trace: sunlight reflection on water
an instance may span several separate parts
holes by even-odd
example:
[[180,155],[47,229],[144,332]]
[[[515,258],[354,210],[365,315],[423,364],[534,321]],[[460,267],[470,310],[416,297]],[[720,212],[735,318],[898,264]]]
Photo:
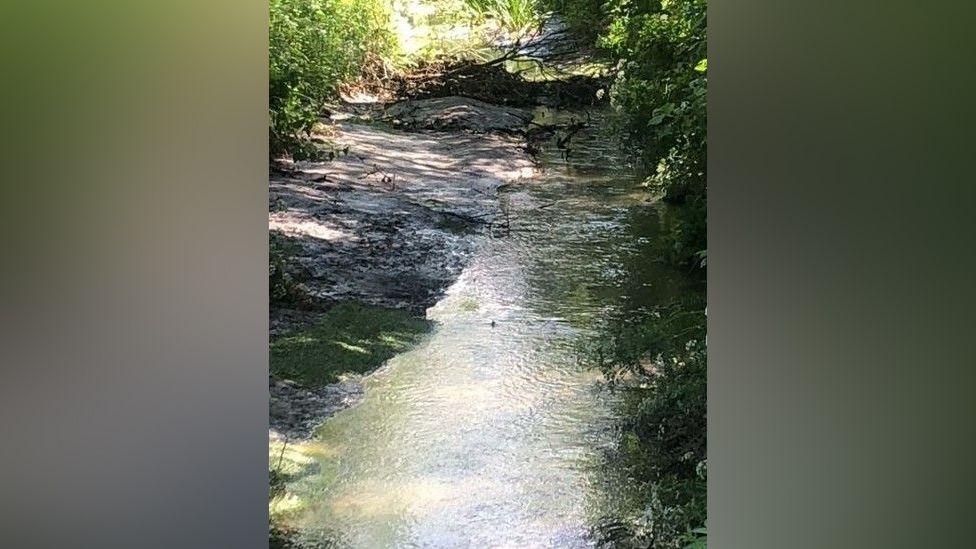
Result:
[[335,450],[320,454],[316,470],[288,487],[311,503],[293,524],[308,539],[327,537],[343,547],[590,547],[587,529],[606,515],[606,486],[599,482],[601,449],[614,444],[614,395],[602,386],[600,373],[581,367],[576,343],[598,327],[599,320],[623,298],[639,301],[676,290],[649,266],[633,267],[646,227],[636,227],[628,212],[644,197],[616,149],[595,135],[577,144],[580,163],[565,163],[551,149],[542,155],[548,168],[540,179],[516,186],[502,200],[512,219],[511,233],[501,237],[484,236],[474,257],[441,301],[427,311],[438,326],[418,347],[391,360],[386,367],[367,378],[364,402],[329,419],[318,432],[322,444]]

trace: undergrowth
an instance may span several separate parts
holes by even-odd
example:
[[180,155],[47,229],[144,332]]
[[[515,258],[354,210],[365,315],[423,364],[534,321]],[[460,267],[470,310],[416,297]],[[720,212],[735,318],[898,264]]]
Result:
[[395,355],[406,350],[418,342],[431,326],[428,321],[414,317],[405,311],[345,302],[332,308],[313,326],[286,334],[274,341],[270,348],[270,369],[272,374],[310,386],[322,385],[336,382],[344,374],[360,374],[373,370]]
[[288,266],[290,258],[294,253],[297,245],[291,242],[280,233],[270,232],[269,237],[269,303],[288,306],[299,306],[307,304],[308,298],[300,276],[296,276]]
[[529,28],[538,25],[541,19],[541,15],[536,0],[465,0],[466,4],[478,15],[494,18],[499,24],[501,28],[511,33],[523,32]]
[[270,149],[272,153],[290,152],[310,130],[322,114],[325,102],[334,97],[340,85],[357,77],[366,61],[372,57],[391,56],[396,50],[396,41],[389,29],[389,8],[384,0],[271,0],[269,7],[269,87]]
[[707,480],[706,438],[707,352],[705,341],[706,327],[703,296],[698,296],[657,308],[642,318],[617,321],[603,338],[598,341],[597,365],[614,384],[620,384],[626,394],[621,459],[646,495],[644,508],[631,519],[627,534],[630,542],[642,547],[675,548],[702,542],[705,536]]
[[641,147],[644,165],[650,173],[645,183],[660,190],[665,200],[674,205],[676,210],[674,230],[670,233],[672,253],[676,262],[704,267],[707,254],[706,228],[707,176],[706,90],[707,86],[707,0],[652,0],[644,2],[625,0],[541,0],[546,7],[563,16],[578,35],[587,38],[619,61],[616,78],[611,90],[611,101],[627,118],[626,130],[632,143]]

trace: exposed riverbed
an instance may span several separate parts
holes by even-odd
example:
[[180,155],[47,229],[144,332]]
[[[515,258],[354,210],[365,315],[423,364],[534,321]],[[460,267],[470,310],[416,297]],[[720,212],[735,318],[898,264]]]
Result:
[[[370,146],[370,155],[321,168],[328,178],[320,196],[284,181],[271,187],[288,205],[314,201],[324,217],[337,202],[359,205],[333,232],[311,241],[307,263],[314,268],[318,257],[341,283],[323,276],[320,291],[397,306],[401,291],[423,292],[417,303],[433,300],[425,315],[436,324],[421,343],[362,380],[363,390],[355,405],[332,416],[314,432],[312,439],[282,449],[277,464],[290,468],[284,494],[272,507],[278,522],[299,545],[353,547],[584,547],[598,543],[592,530],[613,517],[615,503],[624,497],[604,458],[617,441],[616,394],[605,385],[599,372],[585,367],[581,348],[613,313],[659,303],[688,289],[687,280],[655,259],[654,238],[660,212],[641,187],[603,112],[598,111],[574,140],[570,156],[553,144],[559,136],[541,142],[537,164],[530,161],[523,141],[500,134],[404,132],[349,125],[341,130],[353,153]],[[387,231],[394,243],[431,239],[415,261],[395,261],[397,255],[376,253],[376,269],[350,268],[353,278],[344,273],[343,253],[353,254],[362,232],[378,221],[373,200],[385,201],[390,220],[403,219],[399,229]],[[377,184],[359,175],[384,154],[386,173],[402,173],[398,192],[379,176]],[[538,109],[531,114],[539,125],[584,120],[585,114]],[[302,232],[301,210],[285,208],[271,220],[281,230]],[[431,273],[453,280],[444,292],[416,281]],[[446,218],[478,219],[475,229],[449,230]],[[432,216],[427,232],[408,228],[421,214]],[[393,268],[388,280],[376,274]]]

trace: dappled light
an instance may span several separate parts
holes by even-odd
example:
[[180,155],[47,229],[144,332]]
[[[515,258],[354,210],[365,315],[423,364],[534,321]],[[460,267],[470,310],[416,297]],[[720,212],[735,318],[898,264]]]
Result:
[[272,0],[269,205],[271,322],[269,447],[271,542],[274,547],[701,547],[705,546],[705,292],[704,1],[688,0],[653,3],[583,0]]
[[406,313],[349,304],[344,304],[334,308],[316,324],[307,329],[284,335],[271,345],[270,367],[272,372],[293,379],[317,383],[326,383],[334,381],[344,374],[361,373],[375,367],[398,352],[405,350],[427,330],[428,324],[424,321],[412,318]]
[[[654,241],[635,237],[654,228],[655,213],[634,214],[648,196],[620,160],[621,150],[604,144],[605,135],[595,132],[580,136],[581,161],[596,170],[597,160],[613,161],[614,169],[600,169],[601,193],[579,182],[575,167],[552,150],[541,155],[547,169],[516,191],[502,195],[502,205],[514,218],[510,235],[486,240],[426,317],[436,322],[433,332],[417,346],[392,358],[383,369],[364,379],[366,390],[362,402],[330,419],[316,434],[324,444],[342,444],[342,453],[322,459],[317,472],[291,486],[299,495],[320,502],[292,518],[289,524],[312,532],[324,524],[342,533],[347,543],[359,546],[387,546],[407,538],[422,546],[479,539],[488,544],[532,546],[578,542],[609,505],[602,497],[608,483],[616,494],[638,495],[601,471],[601,448],[612,448],[616,395],[601,390],[605,382],[600,370],[580,367],[576,341],[599,332],[604,315],[686,292],[676,271],[641,259],[654,250]],[[630,296],[642,302],[608,306],[619,301],[613,296]],[[464,523],[463,535],[453,527]],[[561,207],[539,208],[557,202]]]
[[434,303],[439,291],[461,268],[455,225],[463,229],[490,223],[501,214],[496,197],[500,186],[534,176],[537,168],[515,139],[503,135],[459,134],[443,141],[437,133],[412,133],[355,124],[338,125],[332,137],[341,153],[329,163],[296,163],[285,172],[271,177],[269,229],[288,236],[297,244],[291,256],[307,275],[305,283],[310,293],[320,299],[334,300],[355,299],[379,305],[397,307],[417,301],[425,307]]
[[302,219],[300,214],[295,214],[291,212],[277,212],[271,214],[269,224],[271,229],[293,237],[307,237],[331,242],[348,241],[355,241],[357,237],[352,233],[347,231],[340,227],[332,226],[328,224],[310,219]]

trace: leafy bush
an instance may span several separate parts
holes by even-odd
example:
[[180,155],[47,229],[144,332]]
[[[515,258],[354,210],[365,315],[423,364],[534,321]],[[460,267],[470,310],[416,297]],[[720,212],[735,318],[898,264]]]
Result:
[[707,545],[707,527],[699,527],[688,532],[679,539],[684,549],[706,549]]
[[665,199],[682,211],[674,216],[675,224],[670,234],[676,262],[694,262],[702,267],[706,254],[706,169],[707,147],[706,124],[707,51],[707,0],[541,0],[547,7],[562,16],[579,35],[593,38],[597,45],[620,60],[618,74],[611,91],[612,102],[627,116],[626,129],[632,142],[642,148],[644,164],[651,173],[646,182],[660,189]]
[[294,244],[290,242],[280,234],[272,232],[269,236],[269,303],[293,306],[304,305],[308,298],[305,287],[287,268],[291,256],[294,252]]
[[540,0],[541,6],[545,9],[559,15],[577,35],[590,40],[595,40],[606,29],[607,15],[604,8],[605,2],[601,0]]
[[536,0],[464,0],[471,10],[482,16],[489,16],[497,20],[504,29],[517,33],[526,29],[539,21],[539,13]]
[[[706,266],[707,256],[707,165],[706,104],[707,75],[706,0],[540,0],[544,6],[562,16],[577,35],[587,38],[619,60],[616,78],[611,90],[611,101],[625,116],[625,130],[631,142],[642,150],[644,164],[650,174],[646,183],[657,188],[669,204],[665,237],[675,262]],[[636,386],[630,386],[623,447],[634,477],[648,489],[644,514],[634,519],[627,531],[636,547],[704,547],[706,543],[706,399],[707,365],[704,296],[658,309],[647,317],[618,320],[600,345],[599,364],[609,379],[636,378]]]
[[706,0],[666,0],[634,3],[629,0],[612,0],[609,9],[612,19],[599,44],[623,59],[622,68],[612,91],[612,101],[628,114],[630,136],[643,147],[645,163],[655,171],[647,181],[662,190],[665,200],[680,205],[685,211],[677,217],[682,221],[672,235],[677,260],[684,262],[704,259],[706,244],[705,222],[707,137],[706,131],[707,43]]
[[679,302],[652,312],[646,320],[619,325],[610,338],[601,344],[609,350],[601,366],[608,379],[619,379],[626,376],[635,376],[641,383],[633,392],[631,430],[638,443],[646,446],[647,463],[651,474],[676,474],[687,477],[694,476],[697,463],[705,459],[707,353],[705,345],[705,315],[700,296],[685,302]]
[[702,527],[706,518],[706,414],[707,352],[705,344],[705,319],[703,297],[695,297],[659,308],[641,320],[619,321],[606,340],[599,343],[604,350],[600,366],[609,379],[635,378],[636,383],[628,384],[627,413],[622,447],[630,476],[646,488],[646,504],[641,515],[633,520],[628,534],[639,547],[672,548],[703,543]]
[[269,25],[269,103],[271,152],[279,152],[294,145],[301,134],[308,132],[321,115],[324,103],[335,95],[339,86],[357,75],[369,55],[386,56],[394,50],[395,40],[388,30],[389,12],[384,0],[270,0]]

